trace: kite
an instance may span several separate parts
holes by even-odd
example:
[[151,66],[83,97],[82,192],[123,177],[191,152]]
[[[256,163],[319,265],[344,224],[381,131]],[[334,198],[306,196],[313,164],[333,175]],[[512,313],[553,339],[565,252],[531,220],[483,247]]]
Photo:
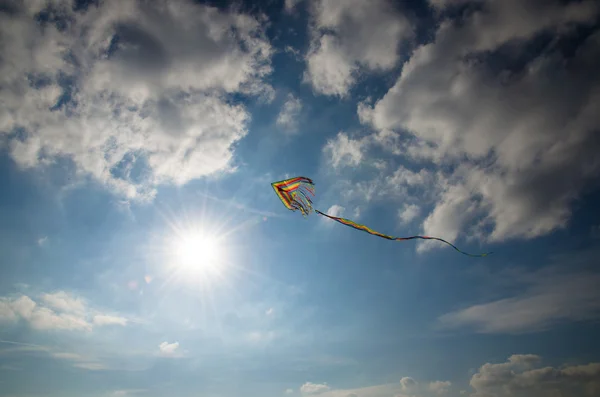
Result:
[[492,253],[471,254],[461,250],[451,243],[443,239],[437,237],[423,236],[419,235],[404,237],[397,237],[384,234],[376,231],[366,226],[347,219],[327,214],[313,207],[311,197],[315,196],[314,182],[309,178],[301,176],[280,181],[274,182],[271,184],[275,192],[285,207],[292,211],[300,211],[305,218],[313,211],[320,215],[340,223],[379,237],[395,241],[403,241],[416,239],[429,240],[437,240],[450,246],[460,253],[473,257],[484,257]]

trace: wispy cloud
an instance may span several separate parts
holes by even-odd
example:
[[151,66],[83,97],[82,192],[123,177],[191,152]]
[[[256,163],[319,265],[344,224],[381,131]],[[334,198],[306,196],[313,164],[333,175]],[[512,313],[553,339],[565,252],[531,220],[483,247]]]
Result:
[[73,367],[94,371],[105,370],[109,368],[107,366],[96,359],[92,357],[88,357],[77,353],[59,352],[50,352],[49,354],[54,358],[63,360],[67,361],[71,363]]
[[284,8],[285,12],[290,14],[294,12],[296,8],[303,0],[285,0],[284,4]]
[[521,333],[541,331],[559,323],[583,321],[600,318],[600,275],[588,271],[573,272],[559,271],[555,268],[527,274],[521,274],[517,283],[523,285],[523,291],[515,295],[489,302],[474,305],[442,315],[438,320],[441,327],[449,329],[462,328],[471,329],[480,333]]
[[300,113],[302,109],[302,101],[298,98],[292,94],[288,94],[288,96],[282,107],[280,112],[277,117],[276,124],[283,129],[288,132],[293,133],[298,131],[299,119]]
[[448,393],[451,386],[451,382],[445,381],[419,382],[411,377],[403,377],[396,383],[391,383],[375,385],[352,389],[338,389],[329,387],[325,384],[321,385],[315,385],[311,384],[311,390],[315,389],[320,397],[387,397],[391,396],[402,397],[433,397],[442,396]]
[[105,325],[119,325],[123,326],[127,325],[128,321],[126,318],[117,316],[107,315],[96,315],[93,317],[93,321],[94,325],[102,326]]
[[90,370],[103,370],[109,368],[97,359],[91,356],[88,356],[77,353],[67,352],[53,347],[7,340],[0,340],[0,344],[6,344],[13,345],[13,348],[5,349],[0,350],[0,353],[9,355],[13,354],[34,353],[42,353],[47,355],[52,358],[63,361],[69,362],[73,367]]
[[110,396],[115,397],[125,397],[137,395],[145,393],[149,390],[146,389],[125,389],[121,390],[116,390],[111,393]]
[[310,382],[307,382],[300,387],[300,391],[304,394],[312,395],[313,394],[319,394],[324,392],[330,390],[330,388],[326,383],[320,384],[318,384]]

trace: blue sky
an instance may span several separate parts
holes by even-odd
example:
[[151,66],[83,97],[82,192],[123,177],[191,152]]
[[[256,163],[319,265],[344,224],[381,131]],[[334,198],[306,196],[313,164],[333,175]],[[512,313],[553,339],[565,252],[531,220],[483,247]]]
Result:
[[[599,6],[593,1],[482,0],[362,1],[292,0],[249,3],[170,1],[0,1],[0,396],[237,396],[404,397],[465,396],[481,397],[596,396],[600,391],[600,277],[598,261],[600,234],[599,146],[600,54]],[[446,238],[469,252],[495,251],[489,258],[469,258],[436,243],[386,241],[312,215],[306,219],[283,208],[269,183],[299,174],[316,181],[315,207],[394,235],[426,234]]]

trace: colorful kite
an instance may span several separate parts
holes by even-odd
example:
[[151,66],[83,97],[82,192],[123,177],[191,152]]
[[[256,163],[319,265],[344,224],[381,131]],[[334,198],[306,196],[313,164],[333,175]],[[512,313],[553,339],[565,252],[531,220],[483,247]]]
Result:
[[436,237],[422,236],[418,235],[407,237],[397,237],[391,236],[377,232],[364,225],[358,224],[350,220],[330,215],[313,208],[310,196],[314,196],[314,184],[311,179],[304,177],[297,177],[272,183],[273,188],[284,205],[290,210],[294,211],[299,210],[305,218],[313,210],[318,214],[343,224],[368,233],[377,236],[390,240],[400,241],[416,239],[431,240],[436,240],[444,243],[452,247],[457,251],[465,255],[475,257],[484,257],[492,253],[491,252],[480,254],[470,254],[462,251],[448,241]]

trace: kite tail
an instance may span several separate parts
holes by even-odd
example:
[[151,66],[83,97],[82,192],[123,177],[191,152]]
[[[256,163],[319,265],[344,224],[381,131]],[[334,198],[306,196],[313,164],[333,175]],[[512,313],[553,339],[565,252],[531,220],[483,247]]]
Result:
[[415,235],[416,236],[402,237],[396,237],[388,235],[383,234],[373,230],[365,225],[359,224],[347,219],[333,216],[320,211],[316,209],[314,211],[319,214],[340,223],[368,233],[374,235],[390,240],[398,241],[402,241],[415,239],[432,240],[436,240],[444,243],[450,246],[460,253],[472,257],[484,257],[493,253],[489,252],[480,254],[472,254],[465,252],[461,250],[451,243],[443,239],[435,237]]

